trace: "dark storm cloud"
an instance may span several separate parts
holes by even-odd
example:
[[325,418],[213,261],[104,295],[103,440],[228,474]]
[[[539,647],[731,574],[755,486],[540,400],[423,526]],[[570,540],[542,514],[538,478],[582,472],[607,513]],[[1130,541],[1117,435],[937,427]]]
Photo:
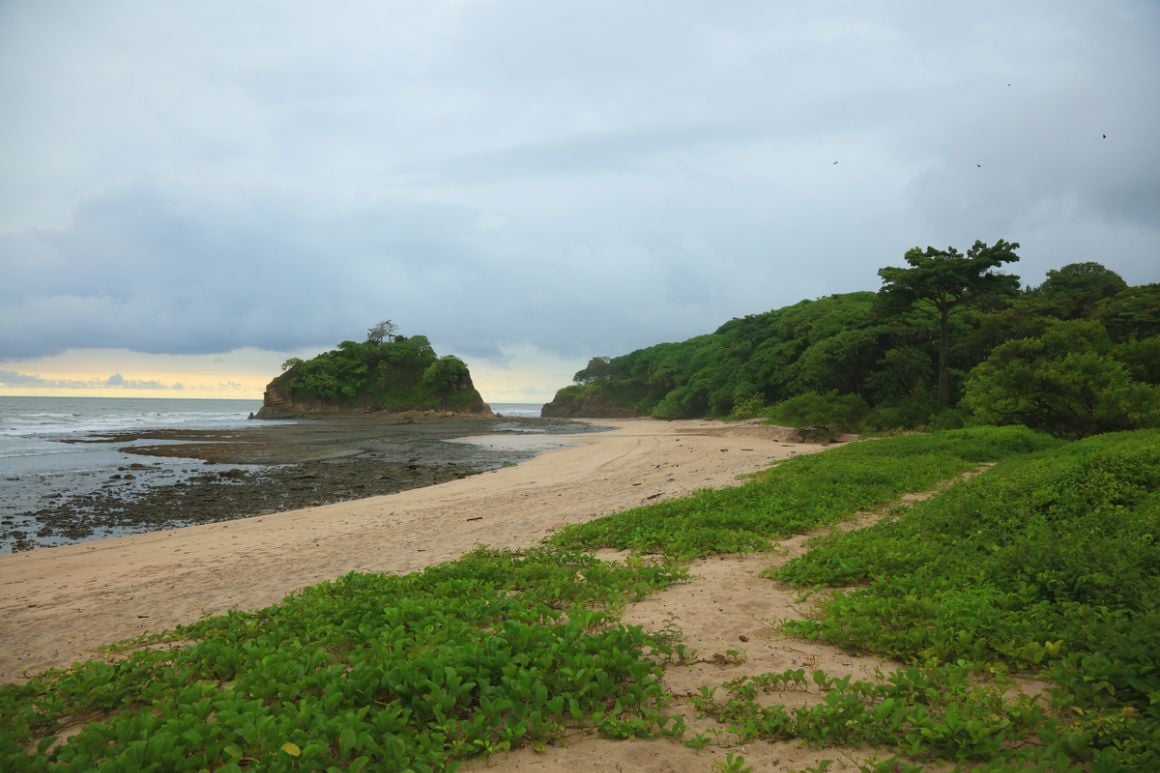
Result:
[[309,5],[87,3],[59,2],[0,4],[0,180],[0,360],[34,357],[71,349],[117,347],[152,353],[202,354],[253,346],[285,352],[362,336],[369,325],[388,318],[459,353],[498,359],[504,345],[529,344],[562,357],[585,358],[706,332],[727,319],[834,292],[877,288],[877,268],[895,264],[911,245],[967,246],[976,239],[1020,241],[1024,260],[1012,269],[1029,285],[1067,262],[1097,260],[1136,283],[1160,280],[1160,86],[1160,12],[1154,3],[798,4],[435,2],[414,6],[352,2],[340,11]]

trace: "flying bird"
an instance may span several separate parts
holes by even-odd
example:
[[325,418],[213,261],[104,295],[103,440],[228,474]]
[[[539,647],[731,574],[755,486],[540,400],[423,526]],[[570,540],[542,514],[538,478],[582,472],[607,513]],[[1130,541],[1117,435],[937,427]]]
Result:
[[977,168],[982,168],[982,165],[980,163],[976,163]]
[[1107,135],[1105,132],[1102,136],[1105,140],[1107,139]]

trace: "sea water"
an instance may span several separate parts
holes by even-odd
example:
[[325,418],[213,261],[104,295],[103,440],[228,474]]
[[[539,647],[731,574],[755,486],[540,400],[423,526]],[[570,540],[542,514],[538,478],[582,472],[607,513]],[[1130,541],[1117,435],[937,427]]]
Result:
[[540,418],[542,405],[538,403],[491,403],[490,406],[493,412],[500,416],[507,417],[532,418]]
[[[40,525],[30,515],[59,498],[96,492],[118,470],[143,461],[141,455],[129,455],[118,449],[138,444],[158,444],[156,440],[108,442],[93,442],[111,433],[159,429],[215,430],[246,426],[251,414],[261,409],[260,400],[161,398],[120,398],[0,396],[0,520],[8,533],[20,529],[35,534]],[[148,464],[165,467],[171,474],[164,477],[169,482],[201,473],[206,469],[200,460],[165,457],[149,457]],[[490,406],[497,415],[513,419],[539,417],[540,404],[494,403]],[[0,539],[0,554],[13,549],[10,540]],[[66,540],[41,539],[39,544],[63,544]],[[506,429],[502,422],[493,427],[500,432]],[[537,431],[524,425],[522,432]],[[284,422],[263,422],[263,426]],[[93,536],[117,536],[113,533]]]
[[[47,397],[0,396],[0,476],[37,472],[106,466],[109,460],[100,445],[76,442],[106,433],[159,429],[226,429],[246,425],[250,415],[261,408],[261,401],[228,399]],[[492,403],[491,409],[500,416],[518,418],[539,417],[541,405],[526,403]]]
[[262,407],[259,400],[242,400],[57,397],[26,397],[0,396],[0,473],[7,474],[92,466],[100,455],[99,447],[75,441],[106,433],[152,429],[222,429],[244,425],[252,412]]
[[[261,401],[166,398],[117,398],[0,396],[0,519],[7,528],[3,531],[26,530],[34,533],[39,525],[29,516],[56,498],[90,493],[100,488],[116,470],[142,460],[141,456],[131,456],[118,449],[136,444],[133,440],[115,444],[98,442],[103,435],[116,432],[157,429],[223,429],[245,425],[251,413],[261,408]],[[205,468],[199,460],[152,457],[149,463],[170,469],[172,480],[198,473]],[[0,539],[0,553],[12,550],[9,542]]]

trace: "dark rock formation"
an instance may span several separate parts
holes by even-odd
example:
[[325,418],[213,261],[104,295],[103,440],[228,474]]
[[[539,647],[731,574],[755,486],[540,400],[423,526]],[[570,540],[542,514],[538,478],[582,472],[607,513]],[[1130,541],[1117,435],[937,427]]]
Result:
[[568,390],[560,390],[552,401],[541,408],[541,416],[545,418],[631,418],[641,415],[630,408],[617,404],[605,393],[599,391],[583,393],[579,393]]

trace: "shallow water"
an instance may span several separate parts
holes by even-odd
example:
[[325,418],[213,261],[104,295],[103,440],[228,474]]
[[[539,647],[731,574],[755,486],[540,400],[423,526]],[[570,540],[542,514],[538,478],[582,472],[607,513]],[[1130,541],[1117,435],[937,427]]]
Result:
[[539,405],[496,404],[497,418],[436,421],[392,420],[388,417],[307,421],[252,421],[247,417],[261,405],[255,401],[0,397],[0,553],[59,545],[310,506],[392,492],[497,468],[568,443],[561,433],[591,431],[589,426],[538,419]]

